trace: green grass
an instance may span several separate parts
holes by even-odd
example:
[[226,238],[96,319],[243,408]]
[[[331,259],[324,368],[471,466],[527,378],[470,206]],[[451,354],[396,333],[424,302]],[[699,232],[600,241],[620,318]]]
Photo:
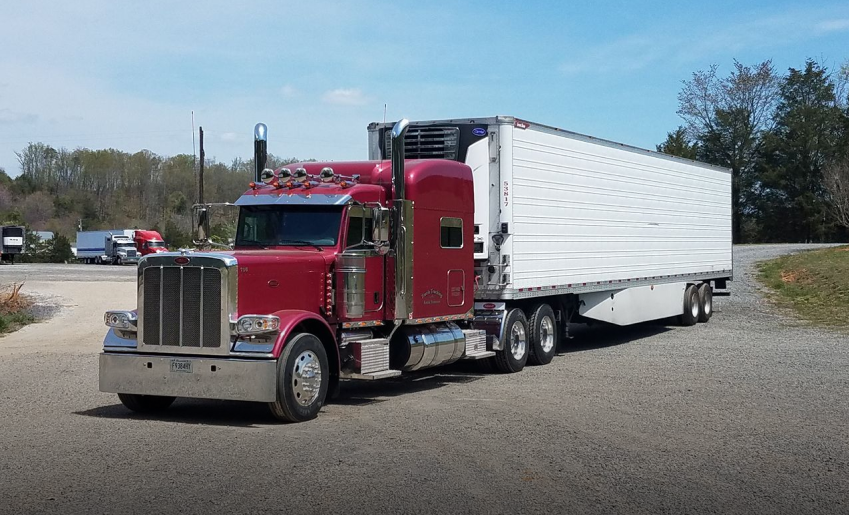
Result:
[[761,282],[773,290],[773,298],[777,304],[793,309],[803,319],[819,325],[834,327],[849,328],[849,246],[832,248],[806,252],[782,257],[759,264],[759,277]]
[[26,312],[19,312],[10,314],[0,313],[0,334],[14,331],[27,324],[34,322],[34,317]]

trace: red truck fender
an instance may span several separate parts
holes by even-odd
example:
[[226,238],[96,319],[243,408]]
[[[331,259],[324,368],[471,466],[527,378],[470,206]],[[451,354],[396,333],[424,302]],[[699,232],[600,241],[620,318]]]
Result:
[[278,336],[272,351],[273,357],[278,358],[291,334],[301,332],[307,332],[313,334],[321,340],[324,346],[332,373],[336,376],[340,369],[340,359],[338,346],[335,338],[335,334],[326,321],[314,313],[302,310],[282,310],[272,314],[280,319],[280,327]]

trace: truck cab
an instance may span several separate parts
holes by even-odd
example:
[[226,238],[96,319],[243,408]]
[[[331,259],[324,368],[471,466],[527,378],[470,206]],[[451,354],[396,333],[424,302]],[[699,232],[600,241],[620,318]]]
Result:
[[117,393],[126,406],[138,412],[162,408],[179,396],[268,402],[271,412],[281,420],[300,421],[314,417],[341,379],[374,380],[457,361],[490,357],[484,331],[469,327],[474,314],[474,277],[473,240],[474,192],[470,167],[450,160],[403,160],[403,145],[398,145],[392,161],[295,164],[275,170],[263,169],[235,203],[240,212],[233,250],[147,254],[138,265],[138,310],[108,312],[105,319],[109,328],[100,362],[100,390]]
[[140,256],[144,256],[150,254],[154,254],[169,251],[159,232],[151,230],[136,230],[133,234],[133,241]]

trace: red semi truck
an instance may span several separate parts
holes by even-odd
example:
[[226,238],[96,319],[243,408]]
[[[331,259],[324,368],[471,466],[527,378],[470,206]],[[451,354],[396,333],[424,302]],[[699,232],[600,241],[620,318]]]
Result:
[[[300,164],[273,170],[265,169],[265,125],[255,128],[256,178],[236,202],[240,216],[233,250],[149,254],[138,263],[138,310],[106,312],[108,330],[100,360],[100,391],[117,393],[127,408],[141,413],[167,408],[177,396],[267,402],[274,417],[291,422],[313,419],[342,380],[376,380],[463,360],[491,359],[499,372],[520,372],[526,364],[545,365],[551,361],[570,323],[592,320],[622,325],[674,316],[685,326],[711,319],[713,287],[724,288],[731,275],[730,173],[726,170],[505,117],[487,119],[430,121],[369,126],[372,161]],[[197,207],[200,233],[209,233],[205,205]]]
[[154,254],[168,251],[167,247],[162,237],[157,231],[149,230],[135,230],[132,236],[137,249],[141,256],[145,256],[150,254]]

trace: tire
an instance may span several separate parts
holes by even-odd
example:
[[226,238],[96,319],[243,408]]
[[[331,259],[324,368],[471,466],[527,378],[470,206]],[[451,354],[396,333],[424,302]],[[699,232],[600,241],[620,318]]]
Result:
[[95,258],[95,264],[99,265],[102,264],[101,261],[101,256],[100,258],[99,256]]
[[683,303],[683,312],[679,319],[682,326],[693,326],[698,320],[700,311],[700,307],[698,289],[695,285],[688,285],[684,292]]
[[277,400],[268,404],[270,411],[276,419],[288,422],[302,422],[315,418],[324,404],[329,389],[330,373],[328,361],[324,347],[317,337],[308,333],[299,333],[290,338],[278,359],[277,374]]
[[165,410],[175,401],[175,397],[155,396],[132,394],[117,394],[120,400],[124,406],[134,412],[143,414],[160,412]]
[[116,258],[116,260],[115,264],[120,266],[123,265],[123,262],[121,257],[120,256]]
[[529,354],[528,335],[528,327],[527,320],[521,309],[515,308],[509,312],[504,324],[504,334],[501,335],[504,342],[504,349],[500,351],[496,351],[496,355],[493,359],[497,370],[503,373],[513,373],[521,371],[527,362]]
[[558,328],[553,309],[548,304],[542,303],[533,308],[528,324],[530,331],[530,353],[528,359],[528,363],[534,365],[545,365],[550,363],[557,352],[558,338]]
[[704,323],[708,322],[712,316],[713,311],[712,306],[712,288],[709,283],[703,283],[698,287],[699,301],[699,305],[700,307],[698,321]]

